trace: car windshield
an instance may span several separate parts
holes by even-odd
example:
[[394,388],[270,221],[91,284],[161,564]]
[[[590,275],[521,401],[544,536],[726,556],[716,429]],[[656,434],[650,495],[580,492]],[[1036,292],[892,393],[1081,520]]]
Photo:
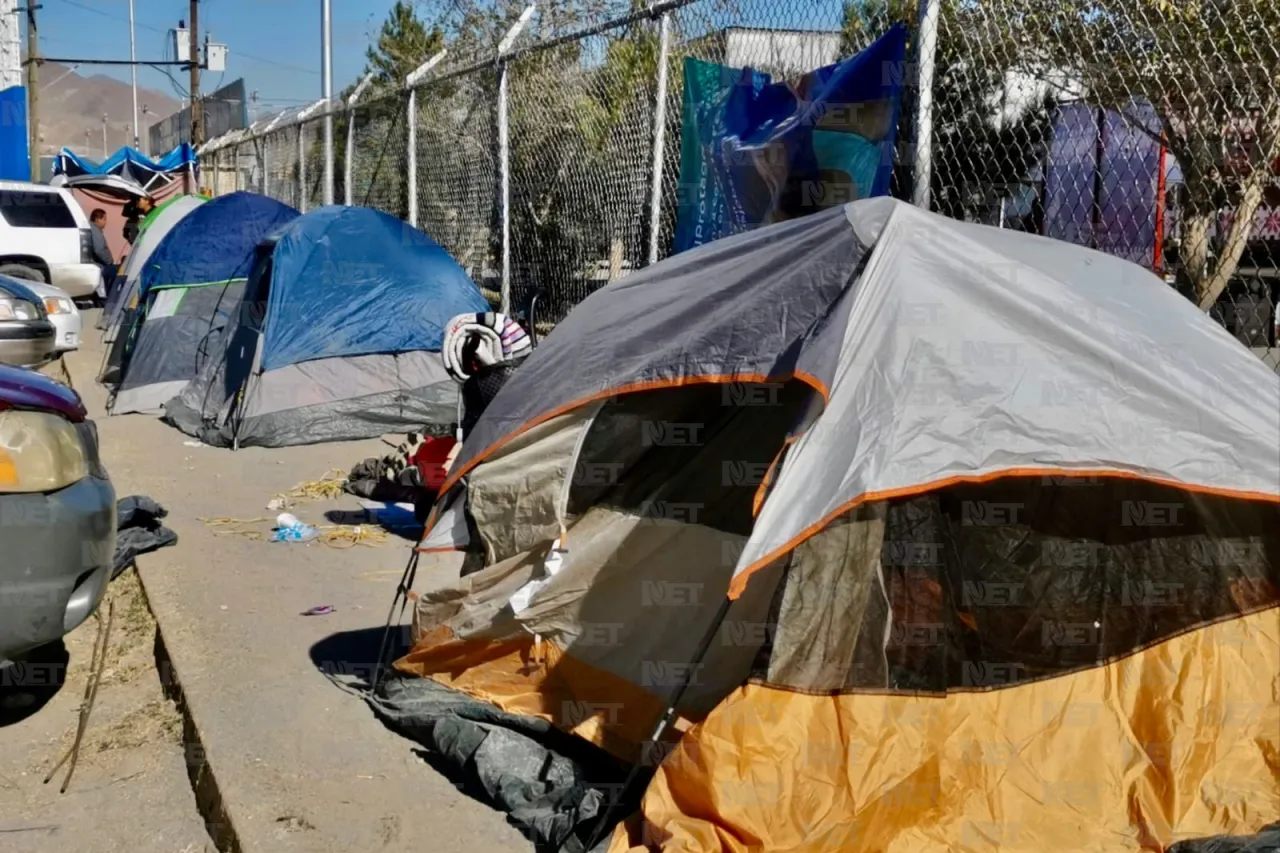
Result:
[[24,228],[76,228],[77,224],[73,215],[59,193],[43,191],[25,191],[5,190],[0,192],[0,214],[10,226]]

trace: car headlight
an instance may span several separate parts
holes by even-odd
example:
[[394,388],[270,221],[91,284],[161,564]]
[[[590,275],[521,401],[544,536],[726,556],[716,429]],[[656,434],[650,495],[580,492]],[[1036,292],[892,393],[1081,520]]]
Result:
[[43,301],[46,313],[51,316],[56,315],[60,315],[71,314],[74,309],[74,304],[69,298],[59,297],[45,297]]
[[32,320],[41,319],[40,310],[36,304],[25,300],[6,296],[0,296],[0,321],[7,320]]
[[22,493],[54,491],[75,483],[88,475],[89,467],[84,446],[74,425],[63,418],[50,413],[12,410],[0,411],[0,493]]

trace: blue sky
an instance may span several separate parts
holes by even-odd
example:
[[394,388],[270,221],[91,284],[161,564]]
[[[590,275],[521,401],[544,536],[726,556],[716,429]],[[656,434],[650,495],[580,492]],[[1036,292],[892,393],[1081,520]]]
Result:
[[[322,94],[320,68],[321,0],[200,0],[200,30],[210,32],[213,41],[226,44],[229,51],[226,75],[205,73],[201,89],[206,92],[243,76],[248,92],[259,92],[258,110],[263,114],[318,99]],[[128,0],[41,0],[38,23],[42,55],[55,58],[129,59]],[[357,79],[364,66],[364,51],[395,0],[332,0],[334,37],[334,91]],[[165,32],[189,15],[189,0],[135,0],[137,57],[140,61],[165,59]],[[168,69],[183,88],[180,93],[161,71],[139,67],[139,85],[169,93],[176,99],[183,97],[187,81],[185,69]],[[82,65],[77,71],[82,75],[105,74],[129,81],[129,68]]]

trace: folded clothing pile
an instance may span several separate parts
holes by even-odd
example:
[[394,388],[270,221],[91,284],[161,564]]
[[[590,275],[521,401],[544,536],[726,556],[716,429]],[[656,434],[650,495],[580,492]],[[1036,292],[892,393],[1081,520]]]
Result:
[[115,578],[132,565],[138,555],[176,544],[178,537],[176,533],[163,525],[160,520],[167,516],[167,510],[147,496],[134,495],[119,500],[117,504],[117,538],[111,579]]

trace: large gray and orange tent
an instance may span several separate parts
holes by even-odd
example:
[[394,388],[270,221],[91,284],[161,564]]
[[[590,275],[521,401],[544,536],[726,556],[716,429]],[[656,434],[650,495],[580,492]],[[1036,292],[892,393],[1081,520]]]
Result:
[[[486,702],[485,732],[521,719],[582,737],[630,763],[655,755],[645,744],[660,729],[665,748],[635,814],[615,828],[609,851],[1140,851],[1223,834],[1252,835],[1280,817],[1280,378],[1161,280],[1129,262],[1041,237],[958,222],[879,198],[716,242],[638,272],[590,296],[542,343],[486,410],[456,461],[418,555],[459,548],[472,555],[461,577],[418,563],[411,647],[377,703],[410,733],[456,751],[457,729],[437,725],[451,712],[413,685]],[[564,828],[600,814],[579,797]],[[675,725],[658,725],[673,703]]]

